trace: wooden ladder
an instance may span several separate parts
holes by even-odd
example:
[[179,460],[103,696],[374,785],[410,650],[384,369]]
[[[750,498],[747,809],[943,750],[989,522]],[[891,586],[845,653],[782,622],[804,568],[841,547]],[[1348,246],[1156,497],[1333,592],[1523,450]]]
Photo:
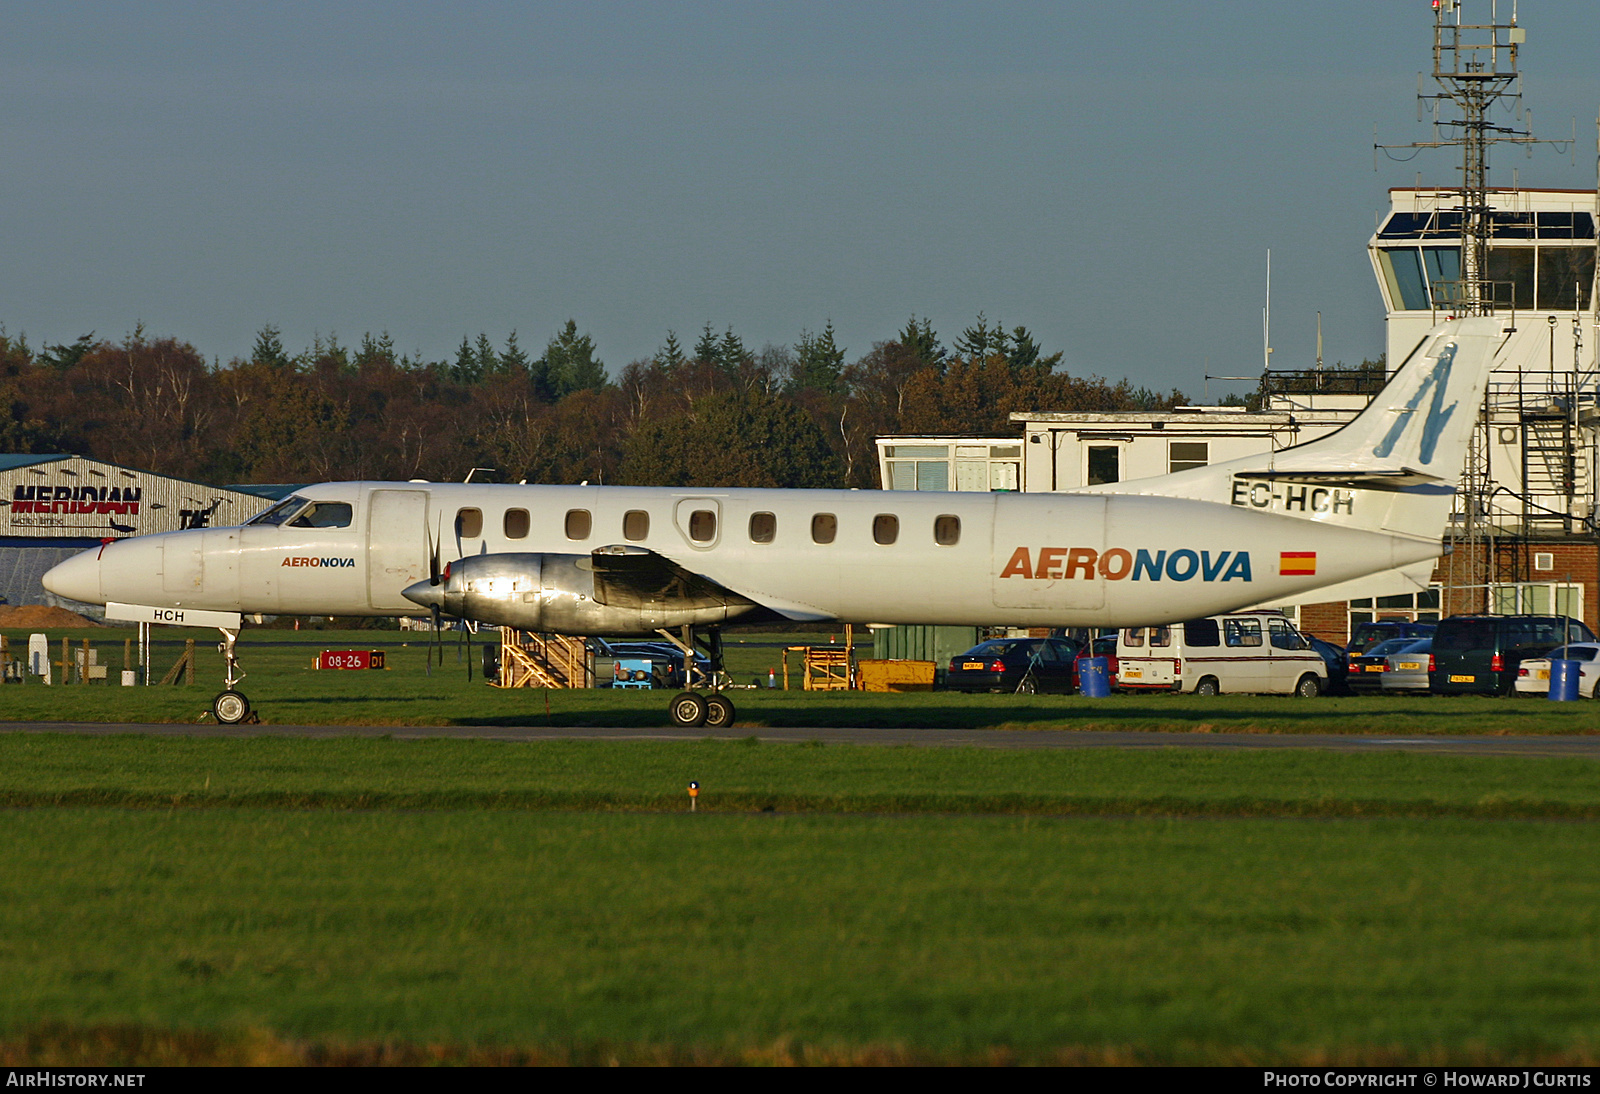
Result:
[[501,627],[501,665],[499,679],[490,681],[491,685],[508,688],[534,687],[567,688],[590,686],[591,669],[585,639],[558,635],[543,635],[507,627]]

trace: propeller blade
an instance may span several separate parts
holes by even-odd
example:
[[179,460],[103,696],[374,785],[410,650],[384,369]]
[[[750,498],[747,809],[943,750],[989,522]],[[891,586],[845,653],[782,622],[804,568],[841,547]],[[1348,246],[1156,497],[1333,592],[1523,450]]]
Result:
[[429,663],[431,667],[434,650],[438,651],[440,667],[443,667],[442,652],[442,647],[440,643],[440,635],[441,619],[439,606],[435,605],[432,609],[433,623],[434,627],[433,644],[430,648]]
[[441,582],[439,558],[439,539],[436,535],[428,534],[429,556],[429,580],[431,585],[438,586]]

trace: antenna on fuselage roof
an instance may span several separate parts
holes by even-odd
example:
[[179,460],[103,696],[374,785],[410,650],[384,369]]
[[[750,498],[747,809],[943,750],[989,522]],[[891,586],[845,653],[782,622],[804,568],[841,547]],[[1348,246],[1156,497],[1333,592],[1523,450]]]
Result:
[[[462,482],[467,483],[471,483],[474,479],[474,475],[483,472],[489,475],[498,475],[498,469],[491,467],[473,467],[467,474]],[[480,480],[485,481],[493,482],[493,479]]]

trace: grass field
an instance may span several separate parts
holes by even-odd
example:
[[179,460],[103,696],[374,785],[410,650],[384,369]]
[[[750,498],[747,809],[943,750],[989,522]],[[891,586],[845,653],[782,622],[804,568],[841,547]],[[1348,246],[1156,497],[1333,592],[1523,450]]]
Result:
[[[1600,857],[1595,840],[1600,788],[1592,761],[1314,752],[1026,752],[703,741],[678,743],[92,738],[19,733],[0,742],[0,1026],[0,1059],[7,1063],[98,1062],[1548,1062],[1591,1063],[1600,1055]],[[702,783],[698,813],[685,812],[688,780]]]
[[[0,735],[0,1063],[1408,1063],[1594,1063],[1600,1055],[1600,773],[1592,760],[1292,751],[930,749],[729,741],[629,742],[60,736]],[[1043,697],[781,692],[736,690],[742,726],[874,726],[1424,734],[1597,733],[1600,704],[1465,698]],[[447,643],[445,668],[424,671],[425,639],[388,632],[246,632],[244,688],[269,724],[665,725],[665,693],[502,691],[468,680]],[[9,686],[0,690],[2,720],[195,721],[219,685],[221,658],[203,641],[197,687]],[[735,678],[764,677],[785,644],[815,636],[752,636],[728,643]],[[387,672],[313,672],[317,649],[385,648]],[[120,668],[121,634],[111,630],[87,632],[113,670]],[[696,814],[685,812],[690,779],[703,787]],[[159,672],[182,648],[158,646]]]

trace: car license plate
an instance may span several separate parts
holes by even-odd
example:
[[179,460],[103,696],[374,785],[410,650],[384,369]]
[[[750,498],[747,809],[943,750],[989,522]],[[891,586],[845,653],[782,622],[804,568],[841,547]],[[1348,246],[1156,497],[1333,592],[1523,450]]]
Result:
[[1421,669],[1421,662],[1401,662],[1397,664],[1400,670],[1411,671],[1416,671]]
[[1384,671],[1384,666],[1380,665],[1369,665],[1365,667],[1364,671],[1369,672],[1380,672]]
[[964,670],[983,670],[986,666],[982,663],[967,663],[962,666]]
[[1464,682],[1466,683],[1475,682],[1475,676],[1471,675],[1451,675],[1448,682]]
[[1142,677],[1142,670],[1138,668],[1124,668],[1121,674],[1124,678],[1136,679]]
[[1537,678],[1541,680],[1547,680],[1551,677],[1548,669],[1537,670]]

